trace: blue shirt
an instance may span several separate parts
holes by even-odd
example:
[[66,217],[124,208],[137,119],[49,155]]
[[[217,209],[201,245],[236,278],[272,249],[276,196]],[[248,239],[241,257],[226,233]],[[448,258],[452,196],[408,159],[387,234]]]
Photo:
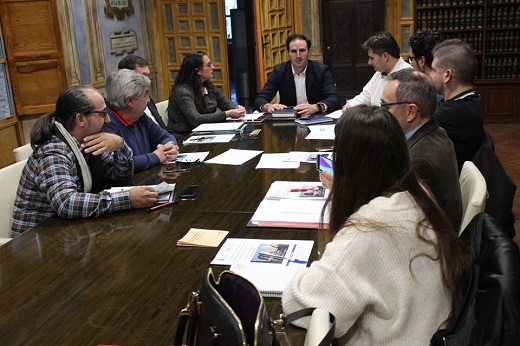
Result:
[[153,152],[159,144],[165,144],[171,141],[177,143],[175,137],[170,133],[166,131],[144,114],[134,123],[130,126],[126,126],[121,121],[114,113],[111,107],[107,107],[111,122],[104,127],[104,132],[116,134],[122,137],[132,150],[134,157],[134,172],[139,172],[160,164],[159,157]]

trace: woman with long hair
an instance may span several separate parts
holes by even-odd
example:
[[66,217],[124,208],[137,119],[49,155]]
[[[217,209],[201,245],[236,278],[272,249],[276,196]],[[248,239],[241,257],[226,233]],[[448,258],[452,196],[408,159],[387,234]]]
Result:
[[[336,337],[340,337],[340,344],[348,343],[370,345],[428,345],[431,337],[438,328],[452,326],[463,303],[463,295],[470,261],[464,245],[450,225],[446,216],[425,186],[421,184],[413,170],[405,138],[396,119],[384,108],[372,106],[359,106],[349,109],[336,124],[333,161],[334,172],[331,192],[326,202],[323,213],[330,212],[328,229],[334,237],[327,245],[320,260],[299,271],[284,291],[282,302],[285,313],[290,313],[305,307],[319,307],[332,312],[337,318]],[[307,326],[304,321],[299,326]]]
[[213,75],[214,67],[209,58],[205,53],[198,51],[186,55],[182,61],[180,70],[177,75],[169,97],[168,114],[168,130],[174,134],[178,140],[182,140],[194,128],[203,123],[222,122],[226,120],[226,117],[237,118],[245,115],[245,108],[240,106],[226,98],[214,84],[210,80]]

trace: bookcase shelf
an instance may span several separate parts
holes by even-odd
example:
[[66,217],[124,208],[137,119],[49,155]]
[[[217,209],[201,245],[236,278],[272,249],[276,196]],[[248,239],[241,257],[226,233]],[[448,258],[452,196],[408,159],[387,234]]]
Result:
[[[415,0],[415,31],[422,31],[428,29],[441,32],[446,39],[458,38],[470,44],[475,50],[478,66],[476,77],[476,84],[483,98],[483,106],[486,116],[486,120],[491,122],[499,120],[520,122],[520,0]],[[499,104],[503,105],[499,113],[493,109]],[[500,95],[500,102],[494,98]]]

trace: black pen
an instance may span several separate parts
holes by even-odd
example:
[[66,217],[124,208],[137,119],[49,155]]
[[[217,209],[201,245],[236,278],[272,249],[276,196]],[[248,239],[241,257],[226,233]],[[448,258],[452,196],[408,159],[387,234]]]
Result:
[[152,207],[146,210],[149,212],[150,211],[154,211],[160,209],[169,205],[174,204],[178,201],[175,200],[172,200],[172,201],[162,204]]

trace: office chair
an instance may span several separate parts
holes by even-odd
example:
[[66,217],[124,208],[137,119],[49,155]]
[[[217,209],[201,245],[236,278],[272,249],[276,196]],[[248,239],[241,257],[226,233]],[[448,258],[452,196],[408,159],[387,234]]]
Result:
[[16,194],[23,168],[28,160],[24,160],[0,169],[0,180],[2,183],[2,190],[0,194],[0,245],[10,240],[11,225],[11,221]]
[[466,161],[463,166],[459,179],[462,199],[463,209],[462,219],[459,231],[459,236],[475,215],[485,210],[487,191],[486,181],[480,172],[471,161]]
[[461,239],[468,244],[472,262],[472,266],[462,309],[453,325],[449,330],[443,329],[436,332],[431,339],[431,346],[501,345],[517,345],[520,338],[520,255],[518,245],[507,235],[505,231],[493,217],[484,212],[476,215],[461,235]]
[[13,149],[13,151],[16,162],[19,162],[25,160],[32,154],[33,150],[30,144],[30,143]]
[[159,114],[163,120],[166,125],[168,125],[168,108],[169,100],[165,100],[158,103],[156,103],[156,106]]

